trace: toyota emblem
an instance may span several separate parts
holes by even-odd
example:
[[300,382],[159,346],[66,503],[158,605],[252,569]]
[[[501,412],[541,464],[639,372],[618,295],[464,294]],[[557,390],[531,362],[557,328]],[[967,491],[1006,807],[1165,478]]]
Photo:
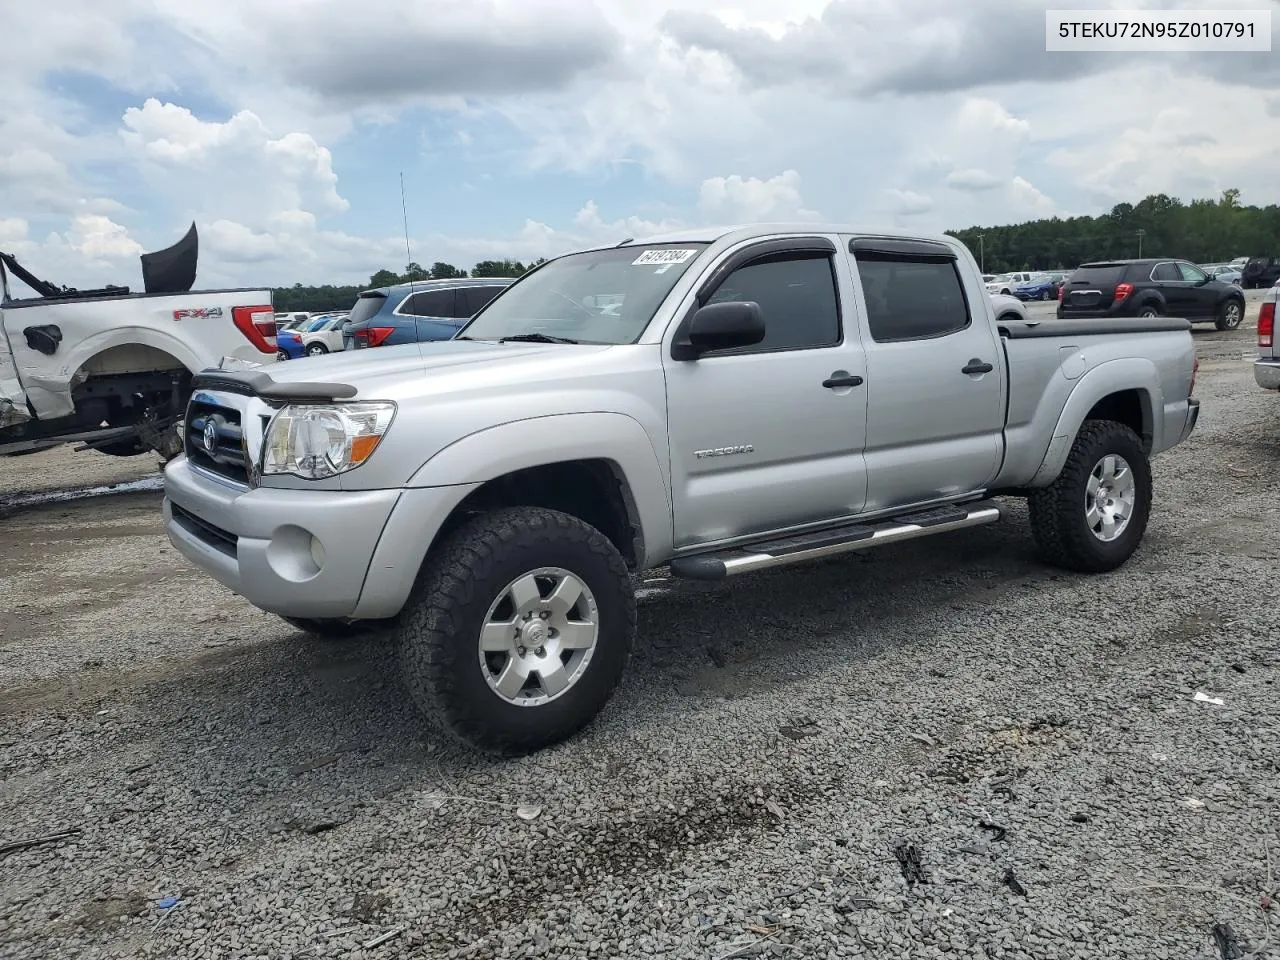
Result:
[[219,433],[217,419],[213,417],[209,417],[206,421],[203,433],[203,444],[205,449],[208,454],[213,455],[217,449]]

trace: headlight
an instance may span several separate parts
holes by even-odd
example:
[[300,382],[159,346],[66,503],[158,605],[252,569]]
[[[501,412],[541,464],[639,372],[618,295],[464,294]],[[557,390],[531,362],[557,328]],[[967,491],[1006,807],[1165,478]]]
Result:
[[291,474],[307,479],[322,479],[349,471],[361,465],[371,456],[391,423],[395,412],[395,404],[388,402],[358,402],[344,404],[290,405],[283,408],[271,420],[264,439],[261,471],[263,475]]

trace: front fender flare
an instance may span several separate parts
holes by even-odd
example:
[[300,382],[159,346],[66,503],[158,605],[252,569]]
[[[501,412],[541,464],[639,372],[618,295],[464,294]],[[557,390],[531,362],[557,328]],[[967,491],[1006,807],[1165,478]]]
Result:
[[1159,372],[1153,362],[1144,358],[1122,358],[1101,363],[1084,374],[1068,396],[1056,425],[1046,454],[1029,487],[1047,486],[1055,480],[1065,464],[1072,445],[1090,410],[1100,401],[1112,394],[1130,390],[1138,390],[1142,408],[1144,441],[1149,449],[1163,449],[1161,433],[1163,429],[1163,394]]
[[637,420],[625,414],[605,412],[548,415],[509,422],[472,433],[438,451],[408,480],[407,488],[480,484],[519,470],[573,460],[606,460],[615,471],[643,541],[643,567],[666,561],[673,548],[673,516],[670,489],[662,463],[646,431]]

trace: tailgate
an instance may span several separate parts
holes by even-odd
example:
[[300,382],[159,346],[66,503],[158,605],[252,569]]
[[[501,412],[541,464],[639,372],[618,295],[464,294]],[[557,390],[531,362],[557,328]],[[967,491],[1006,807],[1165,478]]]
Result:
[[1091,264],[1080,267],[1068,278],[1064,287],[1062,301],[1064,309],[1076,310],[1105,311],[1113,305],[1117,286],[1123,279],[1126,268],[1125,264]]

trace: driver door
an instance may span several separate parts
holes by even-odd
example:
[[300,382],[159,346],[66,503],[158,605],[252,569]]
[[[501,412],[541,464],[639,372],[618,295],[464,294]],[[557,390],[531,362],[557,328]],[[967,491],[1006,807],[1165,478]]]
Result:
[[1207,273],[1191,263],[1180,261],[1176,264],[1180,272],[1186,305],[1181,316],[1198,318],[1213,317],[1216,311],[1218,295],[1220,291],[1216,284],[1208,283],[1209,278]]
[[760,306],[766,328],[765,339],[755,346],[706,353],[694,360],[673,359],[670,342],[664,343],[675,540],[679,550],[855,515],[866,501],[867,478],[863,458],[867,409],[864,356],[852,314],[842,314],[842,304],[853,304],[852,281],[826,237],[759,242],[732,255],[699,293],[699,302],[752,301]]

